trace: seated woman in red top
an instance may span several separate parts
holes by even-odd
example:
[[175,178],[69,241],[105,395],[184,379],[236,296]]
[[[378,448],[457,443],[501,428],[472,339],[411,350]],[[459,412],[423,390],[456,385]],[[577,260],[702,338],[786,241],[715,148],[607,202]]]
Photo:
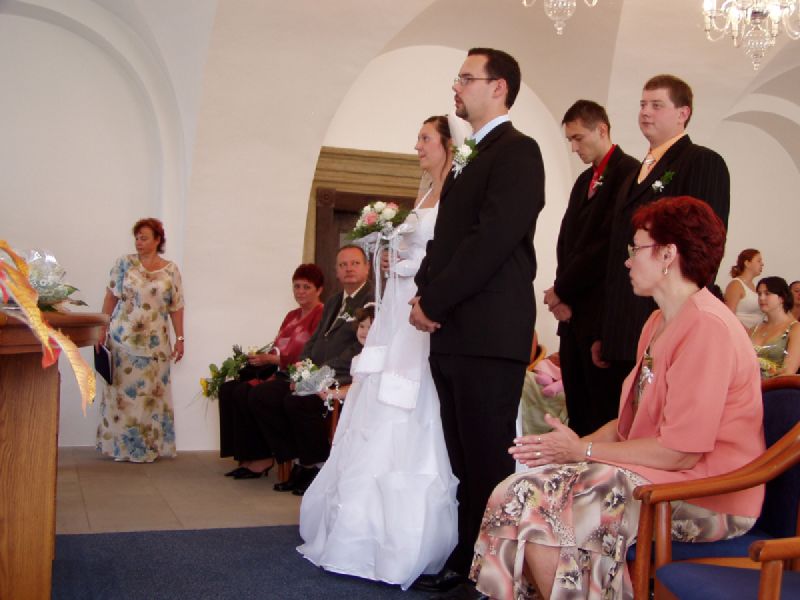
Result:
[[219,396],[220,426],[220,457],[233,456],[239,463],[239,467],[225,474],[238,479],[260,477],[261,473],[248,469],[248,462],[271,453],[268,448],[263,448],[258,436],[253,436],[243,430],[248,426],[244,421],[251,419],[245,408],[249,391],[252,387],[265,381],[278,370],[283,371],[291,364],[297,361],[304,346],[317,327],[322,316],[323,306],[320,297],[323,289],[324,277],[320,268],[314,264],[301,264],[294,272],[292,279],[294,297],[299,307],[287,313],[273,342],[273,350],[268,353],[256,354],[249,357],[249,365],[243,370],[238,379],[227,382],[220,387]]
[[[498,599],[534,598],[536,590],[542,598],[631,598],[633,593],[624,571],[626,551],[635,540],[640,503],[631,496],[636,485],[690,479],[721,474],[750,462],[764,451],[759,368],[744,328],[729,309],[707,290],[724,254],[725,226],[706,204],[689,197],[667,198],[641,208],[633,216],[634,239],[626,263],[635,295],[652,297],[659,306],[643,328],[638,347],[637,364],[623,385],[618,418],[583,438],[550,416],[551,433],[518,437],[508,452],[532,469],[507,478],[493,491],[483,520],[471,574],[481,592]],[[754,524],[763,500],[763,487],[674,505],[673,510],[673,538],[685,541],[712,541],[742,535]]]

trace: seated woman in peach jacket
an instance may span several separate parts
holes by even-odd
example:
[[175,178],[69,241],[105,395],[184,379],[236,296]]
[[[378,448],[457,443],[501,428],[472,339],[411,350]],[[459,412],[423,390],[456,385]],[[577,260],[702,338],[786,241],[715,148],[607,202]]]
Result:
[[[636,485],[691,479],[724,473],[750,462],[764,451],[759,368],[747,335],[736,317],[705,288],[716,272],[724,252],[725,230],[720,220],[706,204],[689,197],[664,199],[639,209],[633,219],[634,236],[627,263],[635,295],[652,297],[659,306],[647,322],[640,337],[637,364],[623,385],[618,418],[582,439],[556,419],[548,417],[553,432],[517,438],[509,453],[533,469],[509,477],[498,485],[489,501],[478,540],[471,575],[480,591],[497,599],[542,598],[632,598],[632,591],[625,573],[625,556],[636,535],[640,503],[631,496]],[[685,541],[712,541],[741,535],[753,526],[763,501],[763,487],[673,505],[673,538]]]

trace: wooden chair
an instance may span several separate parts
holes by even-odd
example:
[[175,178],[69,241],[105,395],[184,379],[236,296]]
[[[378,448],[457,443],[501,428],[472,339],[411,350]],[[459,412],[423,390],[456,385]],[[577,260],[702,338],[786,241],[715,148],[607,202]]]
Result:
[[[689,600],[718,600],[741,599],[778,600],[782,598],[800,598],[800,537],[756,541],[749,547],[750,559],[761,564],[761,570],[690,562],[676,562],[670,563],[657,570],[658,598]],[[784,572],[786,566],[789,570]]]
[[[800,535],[797,525],[800,500],[800,467],[793,468],[800,460],[800,376],[787,376],[765,381],[762,387],[764,402],[764,427],[768,448],[765,453],[747,465],[730,473],[714,477],[683,482],[639,486],[633,495],[642,501],[633,574],[634,593],[636,598],[647,598],[651,568],[656,572],[655,590],[657,598],[684,597],[672,595],[659,578],[662,574],[669,581],[679,569],[686,567],[690,575],[706,565],[711,569],[729,568],[718,565],[759,566],[748,560],[748,548],[754,548],[749,556],[758,556],[771,565],[774,559],[770,557],[784,554],[788,544],[768,544],[764,552],[762,540]],[[769,481],[762,513],[752,531],[738,538],[710,543],[684,543],[671,541],[671,501],[703,497],[745,489]],[[709,565],[672,562],[701,559]],[[655,533],[655,561],[651,566],[652,542]],[[677,576],[679,581],[689,581],[689,574]],[[671,563],[665,571],[660,570]]]

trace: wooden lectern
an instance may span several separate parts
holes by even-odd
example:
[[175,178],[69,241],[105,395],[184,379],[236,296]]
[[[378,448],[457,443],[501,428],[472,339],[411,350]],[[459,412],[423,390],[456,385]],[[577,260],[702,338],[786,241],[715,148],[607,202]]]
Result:
[[[45,369],[41,366],[41,344],[23,322],[0,313],[0,599],[49,599],[51,595],[52,563],[54,557],[57,460],[59,413],[59,373],[57,364]],[[78,346],[90,346],[98,341],[102,326],[108,322],[107,315],[82,313],[44,313],[45,320],[53,327],[62,331]]]

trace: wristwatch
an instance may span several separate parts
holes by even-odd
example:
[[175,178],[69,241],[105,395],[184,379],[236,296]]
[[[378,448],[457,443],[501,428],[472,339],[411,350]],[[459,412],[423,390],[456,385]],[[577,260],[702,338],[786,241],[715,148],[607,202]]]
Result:
[[176,340],[181,342],[185,341],[185,340],[184,336],[180,335],[181,336],[177,336]]

